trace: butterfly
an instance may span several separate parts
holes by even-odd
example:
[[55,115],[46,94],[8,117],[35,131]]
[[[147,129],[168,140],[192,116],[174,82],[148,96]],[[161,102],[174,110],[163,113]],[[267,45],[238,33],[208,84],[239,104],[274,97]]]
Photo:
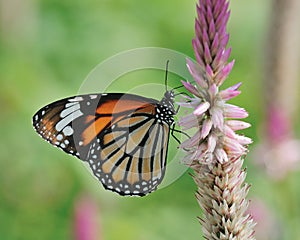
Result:
[[161,101],[137,95],[124,93],[109,93],[80,95],[56,101],[40,109],[33,117],[33,127],[40,136],[51,144],[72,155],[88,163],[93,173],[105,188],[121,195],[132,195],[143,196],[156,190],[158,186],[162,181],[165,174],[169,138],[171,128],[174,124],[174,116],[177,112],[174,108],[174,90],[166,91]]

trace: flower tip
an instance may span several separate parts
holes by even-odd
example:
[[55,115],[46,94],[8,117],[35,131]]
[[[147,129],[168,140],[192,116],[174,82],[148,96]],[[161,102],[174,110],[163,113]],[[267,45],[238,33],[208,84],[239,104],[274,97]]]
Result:
[[213,124],[211,119],[209,118],[208,118],[204,120],[203,125],[201,131],[201,138],[203,139],[208,136],[212,128]]
[[195,86],[188,82],[182,81],[181,82],[183,85],[188,91],[196,96],[199,96],[199,92]]
[[242,82],[240,82],[236,84],[229,88],[232,90],[238,90],[242,84]]
[[235,64],[235,59],[232,60],[232,61],[228,63],[225,67],[226,72],[228,72],[228,74],[231,72]]
[[206,72],[210,78],[213,78],[214,74],[213,70],[209,64],[207,64],[206,67]]
[[247,118],[248,116],[248,112],[243,108],[241,108],[237,106],[230,104],[225,104],[225,117],[228,118],[239,118],[237,119]]
[[233,60],[225,66],[223,68],[217,75],[216,80],[217,78],[217,84],[218,86],[222,85],[225,80],[228,76],[232,70],[235,62],[235,60]]
[[202,103],[195,109],[193,113],[195,113],[193,114],[199,116],[201,115],[209,109],[210,105],[210,104],[209,102],[206,102]]
[[234,131],[241,130],[251,127],[251,124],[243,121],[235,120],[228,120],[227,122],[226,120],[226,125],[227,125]]

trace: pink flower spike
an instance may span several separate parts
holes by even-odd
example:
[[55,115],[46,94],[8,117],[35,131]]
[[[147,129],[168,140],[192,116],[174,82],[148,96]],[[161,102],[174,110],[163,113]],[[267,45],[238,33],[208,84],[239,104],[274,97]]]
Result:
[[206,64],[210,64],[212,62],[212,58],[209,47],[207,42],[205,42],[204,45],[204,57]]
[[214,58],[213,62],[211,64],[212,68],[216,71],[219,70],[219,67],[223,67],[224,64],[223,64],[222,60],[225,49],[221,47],[220,46],[217,52],[215,57]]
[[230,153],[242,155],[246,153],[247,149],[240,144],[237,140],[231,138],[225,137],[224,138],[224,145],[226,150],[232,152]]
[[225,135],[231,138],[235,139],[237,135],[229,126],[225,125],[224,127],[224,131]]
[[202,103],[197,107],[193,113],[195,113],[193,114],[199,116],[201,115],[209,109],[210,105],[210,103],[208,102],[204,102]]
[[193,156],[195,154],[191,153],[187,153],[187,154],[181,161],[181,163],[187,166],[191,167],[192,164],[194,159]]
[[[204,50],[204,49],[202,45],[200,43],[198,39],[193,39],[192,41],[192,45],[194,49],[194,50],[199,56],[200,58],[202,54],[203,56]],[[202,62],[202,59],[201,60]]]
[[222,55],[222,56],[221,60],[222,64],[228,63],[227,62],[230,56],[231,52],[231,48],[227,48],[229,49],[226,49]]
[[202,143],[197,147],[195,153],[194,151],[193,160],[194,160],[198,162],[199,162],[203,161],[203,157],[204,159],[206,152],[207,154],[207,144],[208,143],[204,142]]
[[212,55],[216,55],[219,45],[219,36],[218,32],[216,33],[211,46]]
[[246,172],[243,168],[243,157],[248,151],[247,146],[253,141],[249,138],[239,135],[235,131],[249,127],[249,124],[230,119],[234,118],[238,119],[247,117],[248,113],[242,108],[226,102],[242,93],[239,91],[240,83],[221,91],[221,86],[228,77],[234,65],[234,61],[228,62],[232,48],[228,47],[229,35],[226,28],[230,13],[228,9],[230,0],[198,0],[197,11],[197,17],[195,23],[195,36],[192,42],[196,61],[187,58],[187,67],[196,84],[185,83],[192,97],[185,98],[186,104],[180,104],[194,110],[193,113],[180,119],[179,123],[182,128],[195,130],[195,135],[180,145],[187,153],[185,160],[194,171],[193,178],[198,188],[196,196],[200,206],[203,210],[203,216],[200,221],[205,239],[240,239],[255,240],[253,228],[255,224],[250,215],[245,214],[249,202],[246,197],[249,187],[245,182]]
[[208,90],[209,93],[212,99],[214,99],[216,96],[218,92],[218,86],[217,88],[216,84],[212,84]]
[[252,143],[253,142],[251,138],[240,135],[236,135],[235,139],[241,144],[244,145],[248,145]]
[[[195,19],[195,29],[196,37],[199,37],[201,31],[201,27],[202,23],[201,22],[200,23],[201,19]],[[193,40],[195,40],[194,38]]]
[[206,16],[207,22],[215,21],[214,20],[214,16],[213,15],[212,8],[208,3],[206,6]]
[[220,148],[216,148],[216,150],[214,152],[215,155],[218,160],[218,162],[220,162],[222,164],[226,162],[228,162],[228,157],[225,151],[223,150],[225,149]]
[[243,121],[235,120],[230,120],[226,121],[226,123],[231,129],[235,131],[240,130],[241,130],[251,127],[251,124],[247,123]]
[[245,109],[239,107],[231,104],[226,104],[224,105],[224,109],[225,117],[228,118],[236,118],[240,119],[248,117],[248,114]]
[[222,91],[219,94],[219,95],[223,100],[227,100],[226,101],[231,99],[237,96],[242,92],[240,91],[235,90],[227,89]]
[[214,75],[214,73],[212,69],[208,63],[206,66],[206,71],[207,75],[211,78],[209,79],[213,79]]
[[212,153],[212,151],[213,153],[215,149],[217,144],[217,137],[213,136],[215,135],[211,135],[208,137],[207,146],[207,151]]
[[186,130],[194,127],[198,127],[199,124],[197,118],[194,114],[189,114],[185,116],[180,118],[177,125],[182,126],[183,130]]
[[182,107],[188,108],[192,108],[192,107],[191,103],[187,102],[186,102],[180,101],[182,102],[176,102],[176,104]]
[[201,70],[199,69],[197,69],[197,67],[194,63],[193,61],[188,58],[186,59],[187,63],[187,67],[190,73],[193,77],[198,85],[203,89],[206,89],[208,86],[207,82],[204,79],[201,73]]
[[228,88],[228,89],[233,90],[234,90],[234,91],[239,89],[242,84],[242,82],[240,82],[236,84]]
[[181,81],[181,82],[186,89],[190,92],[196,96],[201,97],[199,94],[199,92],[196,87],[191,84],[191,83],[183,81]]
[[[203,29],[202,32],[201,36],[202,38],[202,42],[201,40],[202,45],[206,46],[205,45],[206,44],[209,42],[210,42],[207,31],[205,30],[207,29]],[[210,52],[209,49],[210,48],[208,48],[208,52]],[[200,38],[199,39],[200,41]],[[208,44],[207,46],[208,47]]]
[[[202,28],[206,28],[206,30],[208,26],[207,25],[207,24],[204,14],[199,14],[200,12],[199,8],[200,9],[197,5],[198,18],[199,22],[200,23]],[[200,33],[199,29],[198,32],[196,28],[195,30],[197,36],[198,34],[198,37]]]
[[217,53],[212,64],[213,67],[217,68],[222,67],[226,64],[231,52],[231,48],[226,49],[222,47],[221,46]]
[[[221,40],[220,41],[220,46],[225,49],[226,45],[227,46],[229,39],[229,34],[225,34]],[[231,48],[229,48],[229,55],[231,51]]]
[[215,83],[219,86],[223,84],[223,83],[230,73],[234,65],[235,60],[234,62],[234,60],[232,61],[223,68],[217,75],[216,80],[217,78],[217,83]]
[[215,36],[216,31],[214,21],[213,20],[209,22],[209,31],[208,29],[210,36],[209,34],[210,40],[213,40]]
[[223,112],[220,108],[216,107],[214,107],[210,109],[211,119],[212,117],[213,126],[221,130],[223,129],[224,119]]
[[208,118],[204,120],[203,123],[201,130],[201,138],[203,139],[207,137],[210,132],[212,128],[212,122],[210,118]]
[[183,148],[190,148],[194,146],[198,143],[199,143],[199,142],[201,138],[200,133],[201,132],[197,131],[194,136],[193,136],[189,139],[186,140],[182,143],[181,143],[180,147]]

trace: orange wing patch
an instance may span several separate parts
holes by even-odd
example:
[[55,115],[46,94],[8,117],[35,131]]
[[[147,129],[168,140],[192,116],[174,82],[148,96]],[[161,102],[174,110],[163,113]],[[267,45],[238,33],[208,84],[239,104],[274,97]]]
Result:
[[[98,107],[96,113],[99,114],[116,114],[128,111],[133,111],[137,112],[142,111],[140,112],[152,114],[155,113],[155,105],[139,101],[131,100],[123,99],[125,100],[119,99],[121,100],[116,99],[105,102]],[[142,110],[138,109],[142,108]]]
[[85,146],[89,144],[92,140],[96,138],[99,133],[106,128],[109,127],[118,122],[122,125],[122,124],[130,126],[144,119],[140,117],[128,120],[119,121],[126,116],[120,114],[122,113],[131,112],[138,113],[155,114],[155,105],[139,101],[131,100],[124,99],[124,100],[120,99],[116,99],[105,102],[99,106],[96,111],[96,114],[106,114],[112,116],[103,116],[95,120],[95,116],[90,115],[86,117],[85,123],[90,123],[90,125],[86,128],[82,134],[83,144]]
[[83,145],[87,145],[88,144],[94,139],[95,139],[100,132],[109,125],[112,119],[111,115],[110,117],[102,117],[93,122],[86,128],[82,134],[83,144]]

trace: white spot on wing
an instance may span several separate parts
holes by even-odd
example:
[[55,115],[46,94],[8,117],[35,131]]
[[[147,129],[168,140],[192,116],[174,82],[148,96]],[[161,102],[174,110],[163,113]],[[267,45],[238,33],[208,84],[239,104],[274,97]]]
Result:
[[73,128],[69,126],[66,126],[63,130],[64,135],[67,136],[71,136],[74,132]]
[[60,115],[61,118],[63,118],[72,113],[75,112],[75,111],[80,109],[80,107],[79,103],[76,103],[76,104],[63,110]]
[[90,99],[96,99],[97,97],[97,95],[90,95]]
[[63,139],[63,135],[62,134],[59,134],[59,136],[58,134],[56,138],[59,142],[60,141]]
[[79,110],[78,110],[73,113],[62,119],[56,124],[55,128],[57,131],[61,131],[64,128],[71,122],[77,118],[83,115],[83,113]]
[[76,104],[78,104],[78,102],[72,102],[68,103],[64,106],[67,108],[72,106]]
[[70,102],[74,102],[75,100],[75,102],[79,101],[83,101],[83,98],[82,97],[78,97],[78,96],[72,99],[67,100]]

